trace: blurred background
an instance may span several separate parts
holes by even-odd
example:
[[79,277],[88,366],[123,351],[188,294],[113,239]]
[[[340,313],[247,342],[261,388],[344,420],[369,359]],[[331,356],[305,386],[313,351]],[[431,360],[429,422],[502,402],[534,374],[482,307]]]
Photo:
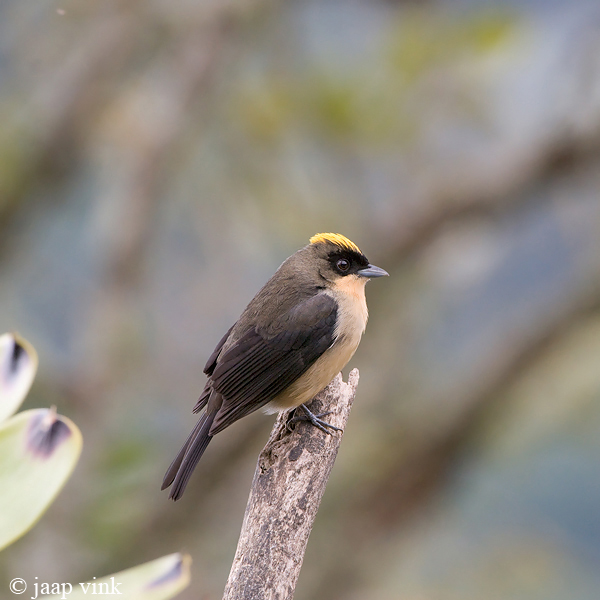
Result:
[[191,410],[204,384],[202,366],[218,340],[280,263],[318,231],[342,232],[392,276],[366,286],[371,318],[361,346],[349,366],[361,369],[358,395],[311,539],[296,594],[296,599],[361,600],[597,600],[600,577],[600,12],[597,0],[263,1],[221,0],[5,0],[0,3],[0,331],[17,330],[37,347],[41,366],[25,408],[54,405],[82,428],[84,456],[64,491],[36,528],[1,555],[0,579],[80,582],[182,549],[193,554],[193,582],[181,599],[220,599],[231,564],[258,453],[266,441],[274,418],[257,413],[216,436],[181,501],[173,505],[159,490],[163,474],[195,421]]

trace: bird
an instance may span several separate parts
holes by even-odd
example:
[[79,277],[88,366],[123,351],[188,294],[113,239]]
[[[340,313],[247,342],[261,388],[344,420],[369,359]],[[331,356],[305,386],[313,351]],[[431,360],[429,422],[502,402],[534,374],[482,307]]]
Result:
[[292,421],[307,420],[326,433],[339,429],[320,418],[329,413],[315,415],[305,405],[336,376],[354,355],[367,324],[368,312],[365,295],[365,284],[369,279],[389,275],[386,271],[370,263],[359,247],[343,235],[335,233],[319,233],[310,238],[309,243],[284,261],[275,273],[250,302],[234,325],[225,333],[203,368],[208,380],[193,410],[202,415],[166,472],[161,489],[171,488],[169,498],[177,501],[183,494],[194,469],[213,437],[241,418],[261,408],[268,413],[302,408],[303,412],[295,411]]

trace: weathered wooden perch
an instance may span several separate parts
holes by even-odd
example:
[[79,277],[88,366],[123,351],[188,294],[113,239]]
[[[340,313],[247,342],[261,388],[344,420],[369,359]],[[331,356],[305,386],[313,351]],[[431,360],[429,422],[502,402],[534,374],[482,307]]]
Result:
[[[285,427],[290,413],[283,413],[278,416],[267,444],[259,456],[235,556],[222,600],[292,600],[310,533],[341,442],[342,432],[334,432],[329,436],[305,421],[297,423],[292,433]],[[309,404],[310,411],[317,414],[333,411],[323,419],[334,425],[345,429],[358,384],[359,372],[355,369],[350,373],[348,383],[343,382],[341,373]]]

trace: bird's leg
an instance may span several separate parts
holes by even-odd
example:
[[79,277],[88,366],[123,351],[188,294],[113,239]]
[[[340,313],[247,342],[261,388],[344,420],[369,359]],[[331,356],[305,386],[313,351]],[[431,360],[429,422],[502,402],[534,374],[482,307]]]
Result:
[[[322,420],[321,418],[332,413],[334,411],[330,411],[316,415],[309,410],[305,404],[300,404],[294,411],[294,416],[288,421],[287,426],[288,430],[291,430],[291,425],[300,421],[308,421],[322,431],[330,435],[332,434],[327,428],[337,431],[343,431],[342,429]],[[303,408],[305,413],[304,415],[298,415],[297,412],[299,408]]]

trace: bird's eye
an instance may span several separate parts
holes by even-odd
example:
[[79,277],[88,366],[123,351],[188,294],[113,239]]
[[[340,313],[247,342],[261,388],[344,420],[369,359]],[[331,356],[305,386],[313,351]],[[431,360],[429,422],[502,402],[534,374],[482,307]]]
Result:
[[350,263],[351,262],[346,259],[339,259],[336,263],[336,265],[337,269],[341,272],[347,272],[350,267]]

